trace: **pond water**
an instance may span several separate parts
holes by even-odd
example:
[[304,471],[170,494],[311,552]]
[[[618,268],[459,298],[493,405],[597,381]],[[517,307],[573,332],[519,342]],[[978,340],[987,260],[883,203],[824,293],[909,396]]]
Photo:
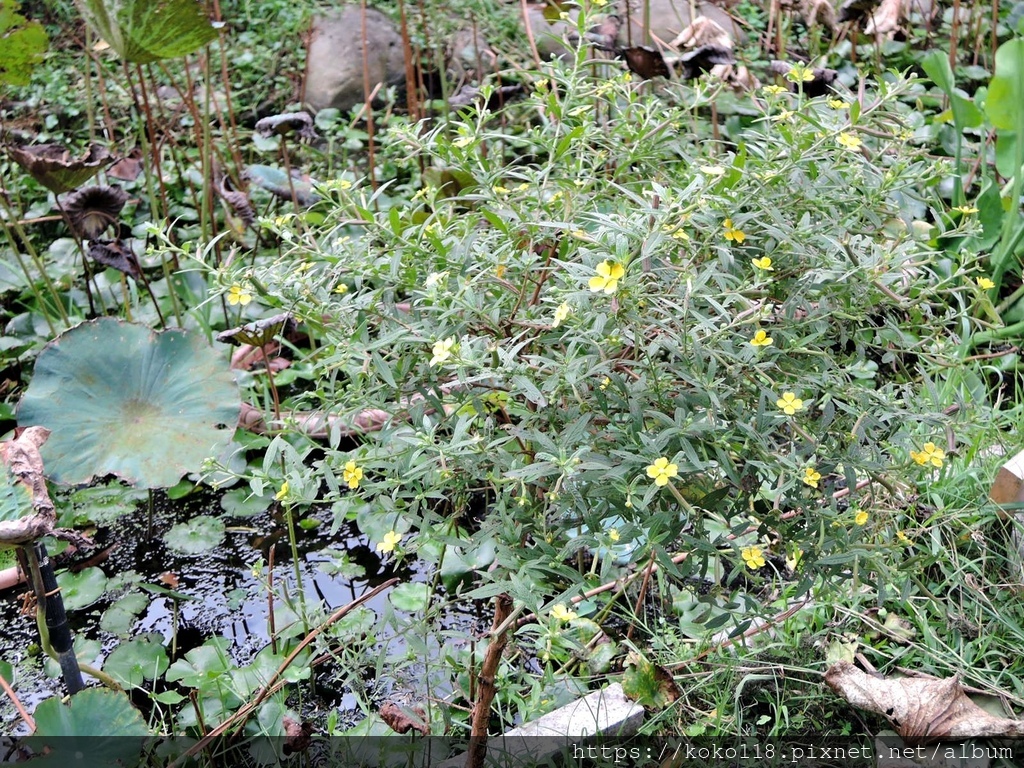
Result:
[[[230,641],[230,653],[234,662],[244,665],[271,642],[266,567],[273,553],[276,631],[289,635],[280,617],[293,615],[286,603],[296,607],[299,597],[286,525],[280,513],[265,512],[253,517],[225,519],[229,526],[221,546],[197,555],[183,555],[167,547],[162,534],[173,525],[201,514],[218,515],[220,498],[210,491],[174,502],[158,494],[151,534],[148,525],[148,505],[140,504],[136,511],[97,531],[93,537],[98,546],[112,548],[98,565],[111,580],[129,582],[128,589],[147,595],[148,604],[131,625],[129,636],[158,633],[169,653],[176,636],[175,660],[215,634]],[[405,582],[428,582],[427,568],[419,563],[396,568],[392,560],[383,560],[352,522],[344,522],[332,536],[332,514],[329,506],[305,511],[302,517],[320,522],[312,529],[296,528],[300,575],[307,605],[321,603],[328,614],[394,576]],[[61,679],[45,676],[41,657],[27,650],[38,643],[34,616],[21,613],[24,585],[0,594],[0,616],[5,630],[0,634],[0,659],[16,666],[15,692],[30,713],[42,699],[65,693]],[[352,689],[338,682],[352,675],[337,675],[328,663],[317,670],[316,700],[303,705],[318,711],[338,710],[340,723],[354,724],[365,716]],[[489,629],[490,607],[460,600],[447,602],[425,643],[429,653],[441,654],[442,646],[433,636],[445,630],[462,630],[468,639]],[[100,659],[116,647],[120,638],[99,626],[104,613],[126,589],[114,589],[86,608],[68,611],[77,644],[88,638],[100,644]],[[407,641],[393,627],[378,623],[373,627],[378,646],[386,643],[388,655],[400,654]],[[394,686],[394,681],[376,681],[370,668],[363,675],[363,694],[382,701]],[[24,729],[11,703],[2,696],[0,710],[6,733],[19,733]],[[167,587],[192,599],[180,600],[139,590],[138,582]],[[378,617],[386,614],[386,592],[363,605]],[[57,572],[69,564],[57,559]],[[254,564],[263,564],[262,572],[254,573]],[[423,659],[425,670],[434,659]]]

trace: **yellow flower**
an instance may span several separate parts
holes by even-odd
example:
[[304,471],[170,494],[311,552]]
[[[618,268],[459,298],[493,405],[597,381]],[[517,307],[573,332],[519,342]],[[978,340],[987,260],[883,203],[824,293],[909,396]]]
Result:
[[766,331],[762,330],[758,330],[753,338],[749,342],[752,346],[759,347],[772,345],[774,341],[772,337],[768,336]]
[[492,187],[492,190],[495,194],[500,195],[508,194],[509,190],[501,185],[496,185]]
[[343,294],[348,291],[348,287],[345,283],[340,283],[333,291],[338,294]]
[[764,271],[774,271],[773,263],[770,257],[764,256],[764,257],[752,259],[752,264],[757,268]]
[[376,549],[383,553],[390,553],[394,551],[397,545],[401,540],[403,535],[393,530],[385,534],[383,540],[376,545]]
[[756,546],[752,546],[742,549],[741,555],[747,567],[752,570],[756,570],[762,567],[766,564],[761,548]]
[[344,465],[343,472],[343,479],[348,485],[350,489],[357,489],[364,475],[363,471],[354,461],[350,460]]
[[591,0],[592,4],[598,7],[602,7],[607,4],[608,0]]
[[775,121],[780,122],[789,120],[795,113],[791,110],[785,109],[773,116],[772,115],[772,120]]
[[970,215],[978,213],[979,209],[973,206],[966,205],[963,205],[952,208],[966,215]]
[[736,242],[738,244],[742,244],[746,238],[746,234],[742,231],[733,227],[733,224],[731,218],[727,218],[723,223],[725,240]]
[[430,366],[441,364],[448,360],[451,356],[451,351],[455,343],[455,337],[449,337],[446,339],[437,341],[433,344],[432,351],[433,355],[430,361]]
[[859,510],[854,517],[854,521],[857,526],[861,526],[865,525],[869,518],[869,514],[863,510]]
[[620,535],[617,529],[613,528],[608,530],[608,535],[611,542],[618,542],[620,539]]
[[813,69],[800,62],[792,65],[789,72],[785,73],[785,78],[791,82],[809,82],[815,79]]
[[917,464],[922,465],[931,464],[938,468],[942,467],[945,456],[944,451],[940,449],[932,442],[926,442],[920,452],[914,451],[910,451],[910,456]]
[[556,604],[551,610],[551,617],[561,622],[568,622],[577,618],[577,613],[572,611],[568,610],[564,604]]
[[664,486],[668,484],[670,478],[676,477],[678,473],[678,468],[676,464],[669,462],[668,458],[664,457],[660,457],[646,468],[647,475],[654,480],[656,486]]
[[227,296],[227,301],[231,306],[240,305],[244,306],[251,302],[252,296],[248,291],[244,289],[238,284],[233,284],[229,289]]
[[453,140],[452,143],[455,147],[464,148],[473,142],[474,138],[471,136],[463,136]]
[[603,291],[607,294],[612,294],[616,291],[618,282],[624,275],[625,271],[623,266],[617,263],[609,261],[604,261],[596,266],[597,275],[591,278],[589,282],[590,291],[597,292]]
[[862,144],[862,140],[853,133],[845,132],[841,132],[837,137],[837,143],[844,148],[854,151],[860,148]]
[[604,376],[598,388],[605,391],[611,382],[611,379],[607,376]]
[[983,290],[989,290],[995,288],[995,283],[990,279],[986,277],[980,277],[976,279],[977,286]]
[[557,328],[568,316],[571,312],[571,306],[567,303],[561,303],[555,310],[553,319],[552,328]]
[[837,98],[832,98],[827,100],[827,104],[830,108],[838,110],[848,109],[850,105],[842,100]]
[[279,491],[275,494],[274,499],[278,501],[282,501],[288,496],[289,492],[289,483],[286,481],[282,483]]
[[912,544],[911,540],[903,530],[899,530],[896,532],[896,536],[899,541],[904,544]]
[[761,89],[762,92],[768,95],[779,95],[787,92],[787,89],[785,87],[775,84],[763,86]]
[[495,268],[495,273],[497,278],[500,279],[504,278],[507,268],[505,264],[498,264]]
[[777,407],[781,409],[787,415],[793,415],[798,411],[803,410],[804,406],[802,399],[796,397],[793,392],[784,392],[782,398],[777,400]]
[[802,479],[802,482],[807,485],[814,488],[818,488],[818,483],[822,476],[812,467],[806,467],[804,471],[804,475]]
[[685,241],[691,240],[688,234],[683,228],[678,228],[673,232],[671,236],[675,239]]

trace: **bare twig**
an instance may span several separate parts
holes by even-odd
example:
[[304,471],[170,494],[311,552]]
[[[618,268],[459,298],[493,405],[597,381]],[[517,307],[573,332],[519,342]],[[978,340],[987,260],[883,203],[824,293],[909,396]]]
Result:
[[29,713],[25,709],[10,684],[0,674],[0,687],[8,697],[14,707],[31,732],[36,731],[36,723]]

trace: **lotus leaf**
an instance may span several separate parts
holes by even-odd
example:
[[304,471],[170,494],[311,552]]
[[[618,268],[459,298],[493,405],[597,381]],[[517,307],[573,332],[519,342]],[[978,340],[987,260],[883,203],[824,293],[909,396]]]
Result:
[[167,545],[173,550],[187,554],[198,554],[214,548],[219,545],[224,535],[225,529],[224,523],[218,519],[208,516],[197,516],[185,522],[173,526],[164,536]]
[[66,610],[75,610],[86,607],[100,598],[106,590],[108,581],[102,570],[96,567],[88,567],[77,573],[65,571],[58,575],[57,579],[61,592]]
[[396,587],[389,596],[389,599],[396,609],[409,613],[417,613],[425,610],[429,606],[431,591],[429,585],[421,583],[404,583]]
[[43,144],[24,147],[10,147],[9,151],[12,158],[39,183],[58,194],[73,189],[94,176],[102,167],[110,162],[110,154],[103,146],[95,144],[91,145],[86,155],[80,158],[72,158],[70,149],[58,144]]
[[34,511],[30,491],[5,467],[0,467],[0,472],[5,476],[0,483],[0,521],[18,521],[27,515],[31,515]]
[[149,600],[146,595],[136,592],[132,592],[122,597],[112,604],[102,615],[100,621],[100,627],[106,631],[120,635],[127,635],[133,626],[138,615],[142,613],[149,605]]
[[[81,756],[88,755],[88,764],[92,766],[118,766],[138,764],[149,731],[141,715],[124,692],[97,688],[84,689],[72,696],[69,704],[64,705],[59,697],[50,698],[39,704],[34,713],[37,728],[34,735],[23,742],[38,754],[48,750],[48,754],[30,762],[34,766],[63,766],[86,763]],[[119,738],[96,738],[101,736]]]
[[[98,640],[90,639],[80,633],[75,635],[73,643],[73,653],[79,664],[94,664],[100,659],[102,646]],[[63,671],[57,659],[46,656],[43,662],[43,672],[47,678],[54,679],[62,677]]]
[[104,670],[125,687],[139,687],[147,680],[154,680],[165,672],[169,664],[167,652],[159,641],[160,635],[150,635],[122,643],[110,653],[104,664]]
[[217,31],[203,11],[203,5],[192,0],[78,0],[77,4],[88,22],[123,60],[141,64],[185,55],[194,51],[217,37]]
[[207,457],[214,456],[231,440],[240,408],[240,397],[228,365],[200,337],[178,329],[157,333],[146,327],[106,318],[77,325],[46,346],[37,359],[34,376],[18,410],[20,424],[47,426],[54,433],[41,450],[49,478],[60,483],[88,483],[93,477],[112,474],[142,488],[172,487],[185,473],[198,470]]
[[313,184],[308,179],[294,178],[290,179],[287,173],[277,168],[264,165],[249,165],[246,170],[246,176],[254,184],[287,201],[291,201],[294,192],[296,202],[301,206],[311,206],[321,198],[313,191]]

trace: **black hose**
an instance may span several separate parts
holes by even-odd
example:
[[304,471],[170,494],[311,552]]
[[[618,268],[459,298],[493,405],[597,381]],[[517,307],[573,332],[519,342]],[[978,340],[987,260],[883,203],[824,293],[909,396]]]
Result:
[[44,546],[41,542],[35,542],[34,547],[45,594],[37,596],[37,600],[45,602],[45,621],[49,635],[50,646],[58,655],[58,659],[68,693],[73,694],[84,688],[84,683],[73,648],[73,636],[67,621],[67,616],[51,562]]

